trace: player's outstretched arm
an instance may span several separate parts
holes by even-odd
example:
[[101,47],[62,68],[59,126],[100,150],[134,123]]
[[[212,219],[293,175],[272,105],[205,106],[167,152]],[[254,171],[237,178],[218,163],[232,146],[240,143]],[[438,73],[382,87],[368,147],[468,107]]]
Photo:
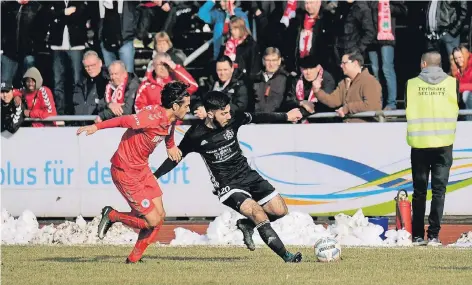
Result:
[[170,150],[168,149],[169,158],[165,160],[163,164],[153,173],[156,178],[160,178],[161,176],[166,174],[178,165],[179,162],[189,153],[194,151],[193,145],[194,147],[194,143],[192,140],[190,134],[194,131],[192,126],[186,133],[183,138],[178,147],[173,147],[180,153],[173,158],[169,153]]
[[243,124],[256,123],[254,124],[267,123],[281,123],[289,121],[290,122],[296,122],[302,118],[302,115],[299,108],[295,108],[286,113],[280,113],[276,112],[268,113],[244,113],[246,117]]

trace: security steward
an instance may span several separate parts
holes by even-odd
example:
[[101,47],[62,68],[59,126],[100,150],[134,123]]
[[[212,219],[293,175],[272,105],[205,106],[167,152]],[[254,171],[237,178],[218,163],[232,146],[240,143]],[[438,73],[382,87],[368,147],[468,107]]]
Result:
[[[411,148],[411,159],[413,186],[414,190],[412,204],[413,213],[412,236],[414,245],[423,245],[440,246],[439,234],[444,207],[446,189],[453,160],[452,154],[459,108],[458,103],[458,83],[455,78],[447,75],[441,67],[441,55],[435,51],[424,53],[421,59],[421,72],[418,77],[408,80],[406,88],[406,95],[407,141]],[[431,176],[432,200],[430,214],[428,218],[429,226],[427,233],[427,242],[424,238],[424,222],[426,202],[426,197],[430,171]]]

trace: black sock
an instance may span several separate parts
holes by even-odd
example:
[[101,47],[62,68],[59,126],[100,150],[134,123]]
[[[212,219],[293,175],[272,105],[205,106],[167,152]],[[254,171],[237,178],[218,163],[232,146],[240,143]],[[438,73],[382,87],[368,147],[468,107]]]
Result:
[[256,226],[256,227],[263,241],[278,255],[283,259],[286,255],[287,251],[283,243],[278,236],[271,226],[269,221],[265,221]]
[[284,216],[280,216],[269,214],[267,214],[268,218],[269,218],[270,222],[274,222],[279,219],[283,217]]
[[240,219],[243,224],[248,226],[252,226],[252,228],[255,228],[256,226],[253,221],[247,218],[242,218],[244,219]]

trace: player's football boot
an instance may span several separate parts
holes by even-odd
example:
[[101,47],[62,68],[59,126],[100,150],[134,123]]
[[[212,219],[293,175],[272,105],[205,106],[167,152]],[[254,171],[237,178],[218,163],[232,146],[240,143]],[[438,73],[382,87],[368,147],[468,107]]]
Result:
[[287,251],[287,252],[284,258],[283,258],[286,263],[298,263],[302,261],[302,254],[299,252],[293,254]]
[[139,261],[133,262],[132,262],[127,258],[125,262],[127,264],[134,264],[139,263],[143,263],[145,262],[141,259],[137,260]]
[[98,237],[102,240],[105,236],[110,227],[112,226],[113,222],[110,220],[109,215],[109,213],[114,209],[110,206],[107,206],[102,209],[102,217],[98,226]]
[[249,250],[254,251],[256,248],[252,237],[254,232],[254,228],[251,221],[247,219],[239,219],[236,223],[237,227],[243,234],[243,241]]

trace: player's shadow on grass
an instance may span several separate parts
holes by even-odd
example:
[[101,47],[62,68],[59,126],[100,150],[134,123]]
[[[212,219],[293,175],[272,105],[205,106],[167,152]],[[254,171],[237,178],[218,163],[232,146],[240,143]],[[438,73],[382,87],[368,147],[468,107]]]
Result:
[[179,261],[195,261],[216,262],[231,262],[247,260],[247,258],[239,257],[205,257],[183,256],[147,256],[146,259],[164,260]]
[[472,270],[472,267],[470,266],[434,266],[436,267],[431,267],[435,269],[446,270],[452,270],[463,271],[467,271]]
[[122,256],[101,255],[103,256],[85,257],[54,257],[39,259],[36,261],[50,261],[55,262],[74,263],[86,263],[90,262],[107,261],[113,259],[123,259],[123,256]]

